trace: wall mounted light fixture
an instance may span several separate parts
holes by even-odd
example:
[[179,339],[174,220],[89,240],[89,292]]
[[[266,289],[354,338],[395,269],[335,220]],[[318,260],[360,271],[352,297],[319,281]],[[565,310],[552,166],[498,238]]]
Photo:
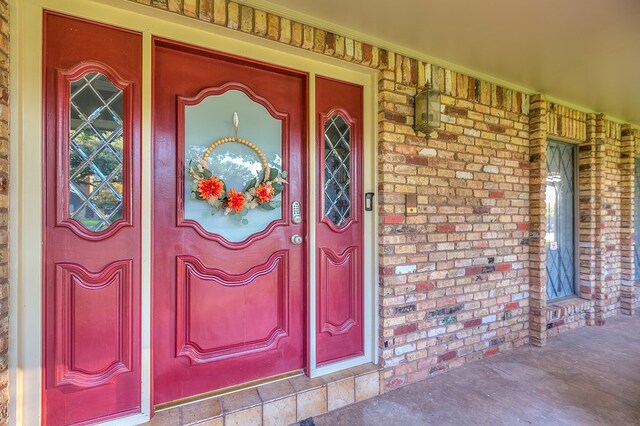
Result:
[[432,88],[431,84],[428,83],[415,97],[414,130],[425,133],[440,126],[440,93]]

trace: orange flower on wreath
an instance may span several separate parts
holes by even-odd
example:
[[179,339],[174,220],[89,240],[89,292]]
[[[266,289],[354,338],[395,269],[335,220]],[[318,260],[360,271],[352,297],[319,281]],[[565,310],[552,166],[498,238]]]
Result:
[[244,208],[245,204],[245,197],[244,193],[235,191],[235,189],[230,189],[227,194],[228,203],[227,204],[229,209],[233,209],[237,213]]
[[275,193],[275,190],[271,184],[263,182],[256,188],[256,196],[260,202],[267,202],[271,200]]
[[222,194],[224,186],[222,181],[218,177],[213,176],[209,179],[203,179],[198,182],[197,190],[200,197],[206,200],[213,198],[218,198]]

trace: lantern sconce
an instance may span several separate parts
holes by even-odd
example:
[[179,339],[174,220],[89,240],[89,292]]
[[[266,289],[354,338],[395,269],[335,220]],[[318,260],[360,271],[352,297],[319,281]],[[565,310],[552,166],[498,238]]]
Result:
[[433,89],[430,83],[427,83],[424,87],[415,97],[414,130],[426,133],[430,130],[438,128],[440,124],[441,105],[440,100],[440,92]]

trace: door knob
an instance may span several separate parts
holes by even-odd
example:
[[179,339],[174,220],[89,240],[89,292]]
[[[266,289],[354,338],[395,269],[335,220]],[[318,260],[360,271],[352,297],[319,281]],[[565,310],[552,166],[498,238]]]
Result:
[[298,245],[302,243],[303,242],[303,238],[299,235],[298,234],[294,234],[291,238],[291,242],[296,245]]

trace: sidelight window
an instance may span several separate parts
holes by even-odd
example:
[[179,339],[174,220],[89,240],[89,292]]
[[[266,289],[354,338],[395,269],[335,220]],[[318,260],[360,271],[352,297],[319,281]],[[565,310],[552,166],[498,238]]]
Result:
[[575,225],[576,201],[575,197],[576,183],[576,146],[569,144],[549,141],[547,153],[546,204],[546,245],[547,298],[551,300],[569,296],[575,294],[576,278],[575,245],[576,239]]

